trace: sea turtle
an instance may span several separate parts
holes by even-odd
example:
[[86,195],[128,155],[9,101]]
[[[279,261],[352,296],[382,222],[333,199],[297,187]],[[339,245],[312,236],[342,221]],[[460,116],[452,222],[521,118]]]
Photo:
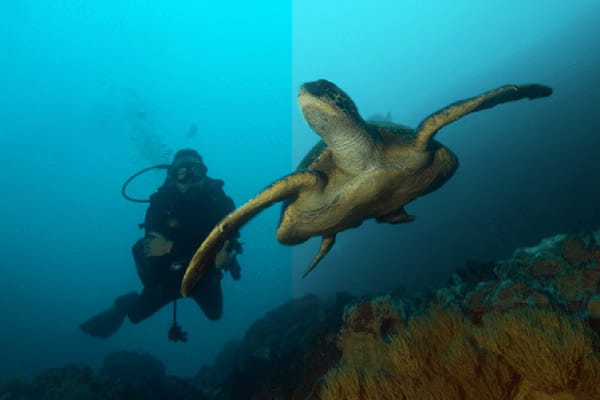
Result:
[[186,295],[200,279],[205,268],[221,249],[230,235],[262,210],[279,201],[285,201],[276,237],[279,242],[290,245],[299,244],[314,236],[322,236],[321,247],[304,274],[311,271],[333,246],[337,233],[359,225],[368,218],[393,224],[412,221],[414,217],[406,213],[404,206],[416,198],[436,190],[452,176],[458,165],[456,156],[433,138],[440,128],[470,113],[490,108],[502,103],[526,98],[533,99],[550,95],[553,89],[540,84],[506,85],[465,100],[458,101],[430,115],[415,129],[387,122],[364,121],[351,98],[331,81],[317,80],[302,85],[297,98],[307,124],[322,138],[304,158],[297,171],[278,180],[219,222],[194,254],[182,282],[182,295]]

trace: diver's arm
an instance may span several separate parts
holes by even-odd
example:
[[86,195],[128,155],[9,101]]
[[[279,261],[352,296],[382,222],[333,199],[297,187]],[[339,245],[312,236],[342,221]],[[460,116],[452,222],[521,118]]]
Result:
[[167,205],[168,204],[164,198],[164,193],[159,192],[152,194],[150,198],[150,205],[146,211],[144,224],[146,235],[150,232],[163,232],[166,224],[166,218],[168,214]]
[[169,231],[168,226],[169,210],[168,203],[164,197],[165,193],[162,194],[160,190],[151,196],[150,200],[150,204],[146,212],[145,221],[144,254],[147,257],[158,257],[167,255],[172,251],[173,245],[173,240],[168,236]]

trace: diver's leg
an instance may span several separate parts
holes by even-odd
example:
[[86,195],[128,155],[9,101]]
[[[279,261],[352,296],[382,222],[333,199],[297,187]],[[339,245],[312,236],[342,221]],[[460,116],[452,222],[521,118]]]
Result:
[[151,290],[145,287],[135,302],[130,307],[127,314],[132,323],[139,323],[155,313],[164,306],[177,298],[177,293],[169,293],[169,291],[155,289]]
[[119,296],[114,302],[112,306],[92,317],[79,326],[86,333],[94,337],[105,338],[109,337],[116,333],[121,326],[129,310],[139,299],[139,295],[134,292],[129,292],[129,293]]
[[222,274],[220,271],[213,267],[193,290],[191,295],[207,317],[212,320],[217,320],[221,318],[223,310],[223,298],[221,284]]

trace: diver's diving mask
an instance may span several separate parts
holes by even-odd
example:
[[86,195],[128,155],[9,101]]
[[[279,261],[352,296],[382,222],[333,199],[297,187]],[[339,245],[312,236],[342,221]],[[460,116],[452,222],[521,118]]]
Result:
[[197,182],[203,179],[206,175],[207,169],[202,160],[194,159],[174,163],[169,169],[169,174],[171,178],[180,183],[184,184],[188,184]]

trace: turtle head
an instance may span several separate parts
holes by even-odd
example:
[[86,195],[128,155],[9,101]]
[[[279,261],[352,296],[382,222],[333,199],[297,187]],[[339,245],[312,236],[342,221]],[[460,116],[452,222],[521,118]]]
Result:
[[298,97],[298,100],[306,121],[316,132],[321,133],[335,122],[338,127],[338,124],[363,122],[354,103],[348,95],[336,85],[329,81],[322,79],[315,81],[302,84]]
[[305,119],[308,124],[323,140],[332,153],[332,157],[336,166],[345,172],[356,175],[365,170],[370,169],[379,162],[381,155],[381,148],[378,135],[359,115],[357,108],[351,98],[337,86],[328,80],[318,80],[303,84],[298,95],[298,101]]

